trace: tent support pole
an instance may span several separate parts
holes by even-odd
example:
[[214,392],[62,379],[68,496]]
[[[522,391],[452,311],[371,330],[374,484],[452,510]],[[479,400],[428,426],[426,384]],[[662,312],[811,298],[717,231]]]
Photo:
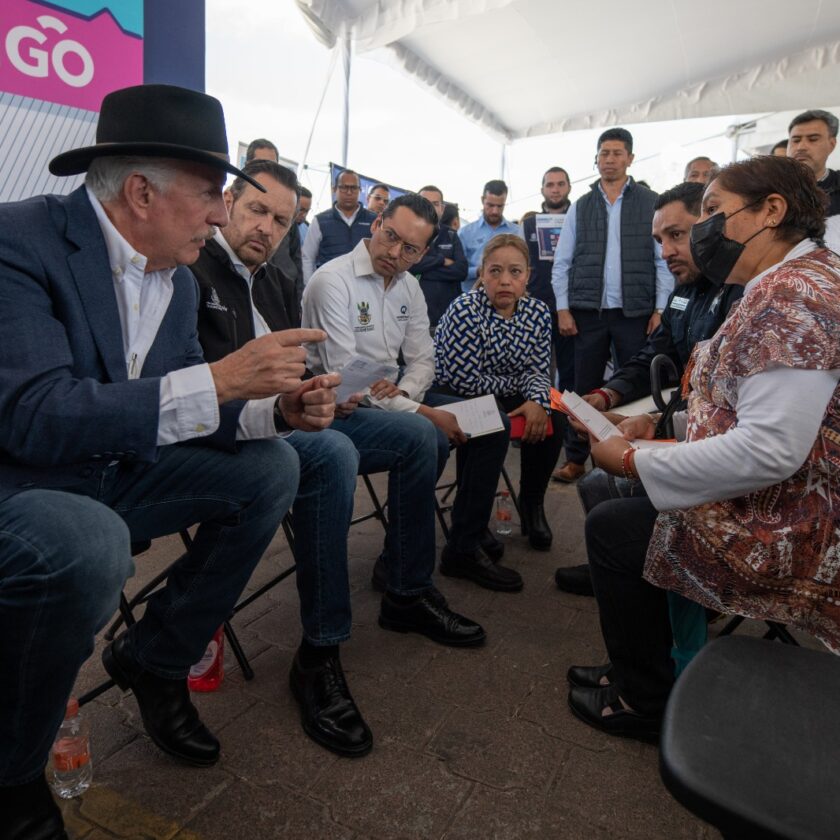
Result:
[[344,85],[343,94],[342,141],[342,166],[346,168],[348,164],[349,136],[350,104],[350,90],[352,55],[352,43],[351,32],[348,26],[343,32],[341,38],[341,55],[343,72],[342,76]]

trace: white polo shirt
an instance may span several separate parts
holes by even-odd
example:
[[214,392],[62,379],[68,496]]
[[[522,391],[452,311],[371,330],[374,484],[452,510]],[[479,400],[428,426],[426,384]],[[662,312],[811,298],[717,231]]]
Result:
[[323,329],[328,336],[325,342],[307,345],[307,366],[315,374],[338,371],[357,354],[384,364],[395,365],[401,349],[406,367],[398,386],[409,395],[371,401],[384,409],[415,412],[434,379],[434,347],[429,330],[428,314],[424,295],[416,278],[406,271],[397,274],[386,290],[384,278],[374,272],[367,246],[370,240],[361,241],[352,251],[321,266],[311,277],[304,290],[302,305],[302,327]]

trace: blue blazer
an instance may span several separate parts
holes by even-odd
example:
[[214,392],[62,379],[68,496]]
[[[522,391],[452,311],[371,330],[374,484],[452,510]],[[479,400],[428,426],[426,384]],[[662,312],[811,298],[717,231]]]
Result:
[[[139,379],[128,381],[119,315],[105,242],[84,186],[65,197],[48,195],[0,206],[0,500],[30,487],[72,490],[112,460],[156,462],[160,380],[166,373],[204,361],[196,332],[197,286],[188,268],[177,268],[173,278],[174,293]],[[222,406],[220,427],[214,435],[196,441],[235,450],[236,425],[242,402]]]

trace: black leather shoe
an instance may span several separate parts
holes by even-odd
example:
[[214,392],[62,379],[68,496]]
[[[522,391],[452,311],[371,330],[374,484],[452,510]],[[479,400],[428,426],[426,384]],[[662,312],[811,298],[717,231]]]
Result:
[[[376,592],[386,593],[389,575],[388,566],[382,555],[380,555],[375,563],[371,580],[371,586]],[[447,602],[443,594],[433,587],[429,592],[429,597],[446,608]]]
[[486,529],[479,539],[479,545],[481,549],[489,558],[495,562],[500,561],[504,554],[505,548],[504,544],[493,535],[489,529]]
[[372,574],[371,583],[372,588],[376,591],[382,593],[386,591],[388,579],[388,567],[382,555],[379,555],[374,565]]
[[440,566],[440,570],[443,575],[468,579],[485,588],[497,591],[517,592],[523,589],[523,581],[519,573],[512,569],[499,565],[479,551],[469,552],[457,552],[448,545],[442,551]]
[[[581,721],[608,734],[635,739],[650,743],[658,743],[661,726],[662,716],[649,716],[625,709],[620,700],[616,685],[597,688],[572,687],[569,692],[568,701],[572,713]],[[607,708],[611,713],[605,716],[603,712]]]
[[587,596],[594,596],[594,592],[588,563],[576,566],[558,568],[555,573],[555,581],[558,588],[563,591],[578,595]]
[[53,798],[43,774],[29,783],[6,787],[0,787],[0,836],[5,840],[68,840],[61,813]]
[[545,516],[543,502],[530,502],[520,497],[521,529],[523,536],[527,536],[532,548],[542,551],[548,551],[551,547],[553,537],[552,532]]
[[322,746],[340,755],[348,757],[360,757],[370,752],[373,744],[372,734],[362,717],[350,693],[340,661],[337,657],[331,657],[318,667],[304,670],[298,654],[296,654],[289,676],[291,690],[300,707],[303,728],[307,735]]
[[[568,669],[567,674],[567,679],[570,685],[583,688],[594,688],[605,687],[611,683],[612,670],[612,666],[609,662],[604,665],[598,666],[573,666]],[[607,683],[602,683],[603,677],[607,677]]]
[[382,598],[379,623],[382,628],[404,633],[416,632],[444,645],[459,647],[481,646],[487,638],[484,629],[478,624],[454,612],[427,593],[419,596],[409,604],[398,604],[386,593]]
[[145,671],[135,659],[128,646],[127,636],[123,635],[104,649],[102,658],[106,671],[123,691],[131,689],[137,702],[145,729],[154,743],[165,752],[189,764],[197,766],[207,766],[217,763],[220,751],[219,742],[202,723],[196,709],[191,702],[186,679],[165,679]]

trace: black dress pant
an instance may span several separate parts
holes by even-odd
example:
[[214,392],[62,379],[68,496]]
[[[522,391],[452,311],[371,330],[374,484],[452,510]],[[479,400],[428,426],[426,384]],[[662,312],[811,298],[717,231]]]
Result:
[[646,496],[607,500],[594,507],[586,517],[585,537],[593,585],[599,608],[602,633],[613,668],[613,678],[623,699],[640,714],[661,715],[674,680],[674,670],[670,654],[672,639],[666,592],[648,583],[642,576],[645,557],[658,512]]
[[[616,363],[619,368],[626,364],[644,345],[647,339],[646,328],[650,316],[625,317],[621,309],[587,310],[576,309],[571,312],[579,332],[574,337],[574,390],[581,397],[603,384],[605,369],[614,349]],[[571,428],[566,437],[566,453],[568,461],[583,465],[589,454],[589,442],[581,440]]]
[[[526,503],[539,504],[543,502],[546,490],[553,470],[558,460],[564,441],[566,422],[565,414],[552,410],[550,418],[553,434],[545,437],[540,443],[527,443],[522,441],[520,449],[520,496]],[[513,411],[527,400],[520,394],[498,397],[497,401],[505,412]]]

